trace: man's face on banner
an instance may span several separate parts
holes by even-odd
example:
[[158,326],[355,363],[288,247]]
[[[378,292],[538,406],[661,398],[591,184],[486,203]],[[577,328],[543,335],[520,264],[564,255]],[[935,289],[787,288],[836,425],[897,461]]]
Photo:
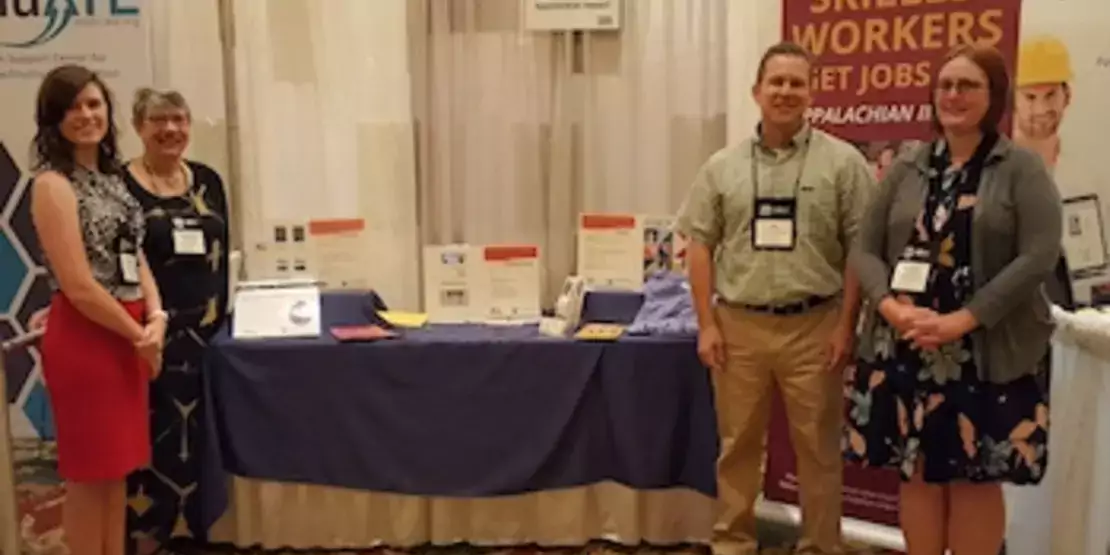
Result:
[[763,77],[753,90],[753,96],[761,109],[763,121],[770,124],[785,125],[795,124],[803,120],[805,113],[812,101],[810,86],[810,64],[804,57],[790,55],[775,55],[767,61]]
[[1015,102],[1015,123],[1022,135],[1035,139],[1044,139],[1056,134],[1062,121],[1064,113],[1070,102],[1070,92],[1066,84],[1037,84],[1017,88]]

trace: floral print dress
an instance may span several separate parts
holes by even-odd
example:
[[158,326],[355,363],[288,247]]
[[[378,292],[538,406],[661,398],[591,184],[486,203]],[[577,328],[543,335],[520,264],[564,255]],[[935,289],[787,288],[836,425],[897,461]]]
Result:
[[[943,483],[953,481],[1039,483],[1047,466],[1048,394],[1038,376],[1030,375],[1003,385],[980,381],[969,335],[930,353],[916,349],[882,319],[874,325],[875,360],[859,362],[846,383],[848,415],[843,448],[847,459],[868,466],[897,468],[907,481],[920,469],[926,482]],[[971,270],[971,229],[981,168],[990,145],[986,145],[961,169],[952,168],[944,142],[935,143],[928,195],[903,259],[926,260],[932,264],[926,292],[899,298],[944,314],[964,307],[974,292]],[[960,375],[956,380],[946,380],[944,376]]]

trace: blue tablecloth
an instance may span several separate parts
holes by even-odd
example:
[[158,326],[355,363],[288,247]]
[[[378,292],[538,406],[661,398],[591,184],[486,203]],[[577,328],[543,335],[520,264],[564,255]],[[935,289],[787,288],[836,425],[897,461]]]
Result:
[[[697,360],[694,339],[625,338],[613,343],[586,343],[540,336],[536,328],[468,325],[434,326],[404,331],[401,339],[370,343],[338,343],[329,336],[304,340],[234,341],[224,333],[213,341],[206,360],[208,447],[200,494],[204,496],[206,525],[215,522],[227,505],[227,473],[253,478],[435,496],[494,496],[568,487],[613,480],[638,488],[688,487],[714,496],[717,437],[709,376]],[[348,295],[325,295],[322,300],[324,326],[365,322],[373,315],[372,302]]]

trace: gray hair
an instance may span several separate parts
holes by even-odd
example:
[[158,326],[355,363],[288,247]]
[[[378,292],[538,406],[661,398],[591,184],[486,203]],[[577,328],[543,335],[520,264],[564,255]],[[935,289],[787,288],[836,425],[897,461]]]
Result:
[[132,109],[132,121],[135,126],[141,124],[152,111],[168,108],[182,110],[191,116],[191,111],[187,102],[182,94],[174,90],[160,91],[150,88],[141,88],[135,92]]

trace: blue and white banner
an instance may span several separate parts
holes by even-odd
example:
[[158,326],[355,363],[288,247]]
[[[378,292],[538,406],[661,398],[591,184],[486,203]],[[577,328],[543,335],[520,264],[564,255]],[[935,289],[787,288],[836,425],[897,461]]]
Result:
[[[142,8],[148,0],[0,0],[0,209],[0,341],[23,333],[32,313],[47,304],[50,294],[29,212],[30,142],[35,132],[34,113],[36,95],[43,76],[57,65],[80,64],[101,73],[115,95],[115,116],[125,155],[136,154],[138,142],[128,123],[131,97],[137,88],[151,84],[152,68],[148,20]],[[39,368],[39,355],[33,348],[7,357],[7,402],[11,404],[12,431],[15,437],[53,439],[53,426]]]

